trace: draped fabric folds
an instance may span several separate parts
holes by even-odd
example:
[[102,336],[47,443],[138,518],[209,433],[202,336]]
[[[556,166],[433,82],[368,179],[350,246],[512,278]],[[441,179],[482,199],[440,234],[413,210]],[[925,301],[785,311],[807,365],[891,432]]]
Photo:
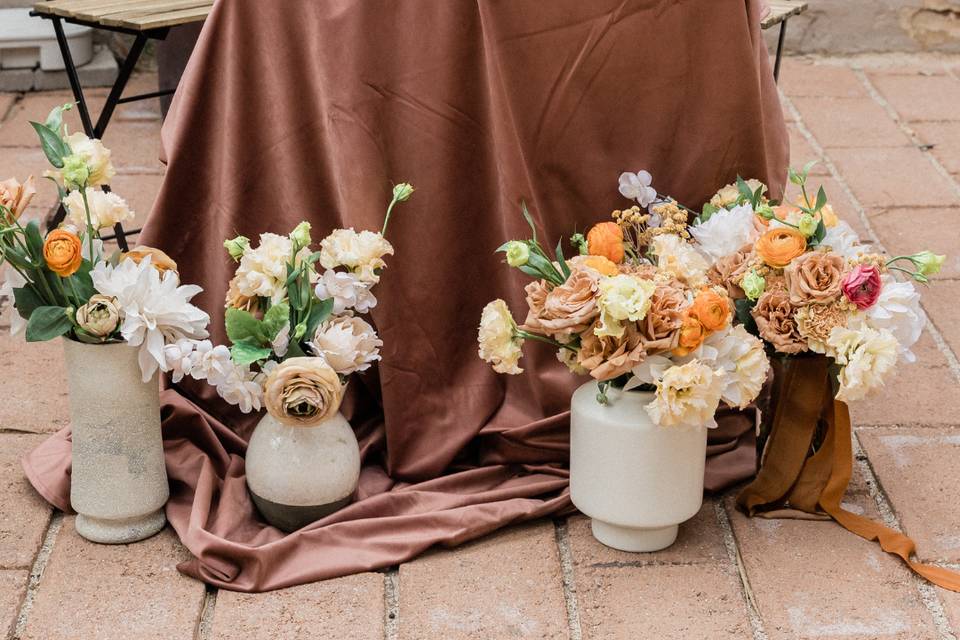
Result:
[[[166,250],[180,265],[182,280],[205,287],[196,301],[211,313],[213,340],[224,341],[222,303],[234,266],[220,246],[225,237],[287,231],[305,218],[319,238],[340,225],[377,230],[393,182],[410,181],[418,190],[392,217],[389,239],[396,248],[376,292],[380,303],[370,315],[385,344],[378,369],[352,382],[344,410],[359,435],[364,463],[357,502],[289,537],[261,523],[244,490],[243,450],[257,416],[241,415],[201,384],[184,384],[164,392],[164,433],[172,492],[167,516],[195,558],[180,569],[227,590],[259,591],[396,564],[435,544],[455,545],[513,522],[571,511],[567,485],[569,398],[579,383],[544,344],[527,345],[523,376],[498,376],[476,357],[476,329],[482,305],[498,296],[522,313],[524,276],[504,266],[492,251],[506,239],[527,235],[519,204],[526,202],[542,233],[554,242],[631,204],[616,192],[621,171],[649,169],[657,189],[695,207],[738,174],[765,180],[776,198],[786,177],[787,135],[758,21],[762,3],[755,0],[487,0],[395,2],[391,0],[232,0],[216,3],[188,65],[161,136],[169,169],[142,241]],[[711,435],[706,486],[715,490],[745,478],[754,470],[752,413],[729,413]],[[51,503],[68,508],[69,433],[64,431],[23,461],[31,481]]]

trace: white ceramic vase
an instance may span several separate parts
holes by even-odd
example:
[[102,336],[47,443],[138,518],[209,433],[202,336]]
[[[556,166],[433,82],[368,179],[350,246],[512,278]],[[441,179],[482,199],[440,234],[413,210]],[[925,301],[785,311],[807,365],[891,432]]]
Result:
[[119,544],[142,540],[158,532],[165,524],[164,506],[169,496],[161,430],[158,376],[143,384],[138,360],[138,350],[125,343],[92,345],[64,339],[69,390],[72,438],[71,505],[77,513],[76,530],[84,538],[98,543]]
[[249,441],[246,454],[246,480],[252,499],[263,517],[272,525],[286,532],[295,531],[349,504],[358,485],[360,470],[360,456],[358,442],[348,421],[339,413],[313,426],[287,426],[267,413],[257,425]]
[[643,407],[653,399],[654,393],[608,389],[608,405],[597,403],[598,384],[592,380],[576,390],[571,401],[570,488],[572,502],[582,512],[591,517],[593,536],[607,546],[630,552],[650,552],[668,547],[676,540],[679,524],[693,517],[701,509],[707,433],[706,427],[687,428],[660,427],[652,422]]

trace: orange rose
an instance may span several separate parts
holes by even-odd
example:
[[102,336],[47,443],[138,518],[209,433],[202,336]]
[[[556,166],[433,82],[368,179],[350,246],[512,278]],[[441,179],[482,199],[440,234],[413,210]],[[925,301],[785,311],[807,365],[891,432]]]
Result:
[[796,229],[785,227],[777,227],[766,232],[755,242],[755,250],[757,254],[767,265],[777,268],[782,268],[786,266],[795,258],[803,254],[806,250],[806,237]]
[[673,350],[673,354],[681,357],[687,355],[698,347],[706,337],[706,331],[698,318],[691,313],[689,309],[685,314],[679,332],[679,337],[678,346]]
[[141,245],[136,247],[128,252],[122,254],[120,260],[122,261],[129,258],[138,264],[147,256],[151,257],[151,265],[162,274],[167,271],[177,272],[177,263],[173,260],[165,253],[158,249]]
[[48,268],[53,272],[62,277],[68,277],[76,272],[80,267],[83,259],[81,239],[75,234],[64,229],[55,229],[48,234],[43,245],[43,255]]
[[588,251],[592,255],[605,257],[617,265],[624,260],[623,231],[615,222],[602,222],[592,227],[587,236]]
[[581,264],[595,270],[605,276],[609,276],[616,275],[619,271],[618,266],[605,257],[600,255],[590,255],[584,257]]
[[688,314],[697,318],[705,330],[711,332],[720,330],[726,325],[730,314],[730,308],[727,298],[710,289],[703,289],[696,297]]

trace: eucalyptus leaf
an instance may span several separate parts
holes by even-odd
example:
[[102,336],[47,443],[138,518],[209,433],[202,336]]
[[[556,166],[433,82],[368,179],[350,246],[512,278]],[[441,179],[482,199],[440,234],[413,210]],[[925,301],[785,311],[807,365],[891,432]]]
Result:
[[746,182],[742,177],[738,175],[736,179],[736,184],[742,200],[752,201],[753,197],[753,192],[749,186]]
[[38,342],[47,341],[65,334],[73,328],[73,323],[67,312],[66,308],[58,306],[42,306],[36,308],[30,316],[26,329],[26,342]]

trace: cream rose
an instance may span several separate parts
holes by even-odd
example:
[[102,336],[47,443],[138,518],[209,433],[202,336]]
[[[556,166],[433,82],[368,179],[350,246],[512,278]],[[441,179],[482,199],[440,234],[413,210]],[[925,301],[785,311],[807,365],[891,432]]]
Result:
[[314,355],[323,357],[336,372],[345,376],[355,372],[367,370],[372,363],[380,359],[379,351],[383,344],[372,326],[359,317],[345,315],[332,317],[319,325],[309,346]]
[[292,426],[313,426],[327,419],[338,411],[342,397],[343,387],[337,374],[323,358],[315,357],[295,357],[282,362],[269,373],[264,384],[264,399],[267,410],[273,417],[282,423]]
[[[106,192],[88,187],[85,192],[90,209],[90,222],[95,230],[112,227],[116,224],[126,222],[133,219],[135,214],[120,196],[111,192]],[[82,194],[79,190],[73,190],[64,198],[63,203],[67,211],[67,220],[79,229],[85,229],[87,225],[87,217]]]

